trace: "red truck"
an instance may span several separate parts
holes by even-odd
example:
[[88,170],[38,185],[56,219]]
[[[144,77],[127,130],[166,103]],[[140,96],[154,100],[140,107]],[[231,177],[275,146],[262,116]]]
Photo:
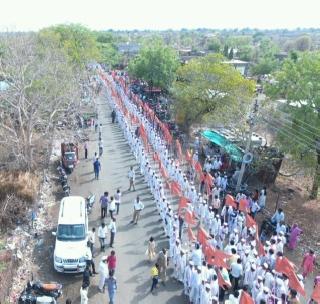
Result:
[[72,143],[61,143],[61,150],[62,164],[66,171],[72,172],[78,161],[78,146]]

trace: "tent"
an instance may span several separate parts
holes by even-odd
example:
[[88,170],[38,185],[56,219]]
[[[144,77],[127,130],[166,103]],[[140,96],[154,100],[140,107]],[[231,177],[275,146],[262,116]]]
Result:
[[202,133],[202,136],[206,138],[208,140],[221,147],[230,155],[231,159],[237,162],[242,162],[243,154],[244,154],[240,148],[234,144],[232,143],[226,138],[222,135],[214,131],[211,131],[207,130]]

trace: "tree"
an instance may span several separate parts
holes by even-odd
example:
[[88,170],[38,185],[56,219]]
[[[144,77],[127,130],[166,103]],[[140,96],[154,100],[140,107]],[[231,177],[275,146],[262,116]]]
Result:
[[232,47],[229,53],[228,57],[230,60],[233,59],[234,53],[234,51]]
[[311,49],[311,44],[312,42],[310,36],[309,36],[306,35],[298,37],[295,41],[295,49],[298,51],[303,51],[301,52],[308,51]]
[[214,37],[210,39],[207,43],[207,49],[210,51],[216,52],[216,53],[220,52],[222,46],[220,40],[218,38]]
[[156,40],[151,44],[143,46],[136,58],[135,58],[129,62],[129,73],[133,76],[141,79],[147,82],[150,87],[155,86],[159,87],[163,89],[167,89],[171,86],[172,82],[175,78],[175,74],[179,64],[177,53],[173,49],[169,47],[164,45],[162,41]]
[[81,68],[84,68],[86,64],[95,59],[99,59],[100,55],[94,35],[89,29],[81,25],[77,24],[73,24],[69,25],[59,25],[46,28],[40,31],[40,34],[48,34],[56,37],[59,42],[61,48],[63,48],[67,54],[71,62]]
[[268,94],[271,98],[279,97],[285,99],[286,102],[284,110],[287,114],[287,118],[286,123],[278,124],[278,141],[284,151],[288,153],[306,170],[310,170],[313,175],[313,183],[310,195],[311,198],[316,198],[318,194],[318,190],[320,182],[320,85],[319,81],[320,73],[320,53],[302,53],[295,61],[290,58],[285,61],[280,71],[276,75],[276,83],[266,89]]
[[255,87],[254,82],[247,80],[232,66],[223,62],[223,56],[211,54],[204,57],[192,60],[185,65],[180,67],[177,72],[177,79],[173,84],[172,92],[174,99],[174,108],[178,122],[188,135],[190,128],[194,123],[200,122],[204,118],[214,113],[223,118],[223,112],[231,112],[240,108],[246,109],[246,105],[250,102]]
[[40,160],[51,144],[52,138],[57,121],[66,115],[71,121],[72,113],[71,107],[79,108],[80,93],[78,73],[74,73],[73,67],[69,64],[68,59],[64,51],[60,49],[55,38],[42,33],[38,36],[31,34],[17,34],[6,36],[2,36],[0,44],[4,45],[4,52],[0,59],[0,74],[8,84],[8,88],[0,93],[0,143],[6,145],[8,155],[13,159],[18,169],[31,170],[41,165]]
[[227,59],[229,55],[229,49],[228,45],[225,44],[224,47],[223,52],[223,54]]

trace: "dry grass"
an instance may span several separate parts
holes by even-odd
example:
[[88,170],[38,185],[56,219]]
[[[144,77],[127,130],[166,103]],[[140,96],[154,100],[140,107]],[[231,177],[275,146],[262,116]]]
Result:
[[0,201],[5,200],[8,195],[14,194],[18,198],[24,201],[29,202],[33,202],[36,198],[39,189],[40,179],[35,175],[33,173],[25,172],[13,171],[15,172],[0,172]]

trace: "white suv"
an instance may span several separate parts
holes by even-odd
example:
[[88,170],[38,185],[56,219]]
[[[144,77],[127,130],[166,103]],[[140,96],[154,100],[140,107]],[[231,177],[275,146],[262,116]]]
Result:
[[88,219],[85,199],[79,196],[70,196],[62,199],[60,206],[59,216],[57,230],[52,234],[56,236],[54,255],[54,267],[56,271],[67,273],[76,273],[83,272],[86,265],[85,254],[86,254],[88,226]]

